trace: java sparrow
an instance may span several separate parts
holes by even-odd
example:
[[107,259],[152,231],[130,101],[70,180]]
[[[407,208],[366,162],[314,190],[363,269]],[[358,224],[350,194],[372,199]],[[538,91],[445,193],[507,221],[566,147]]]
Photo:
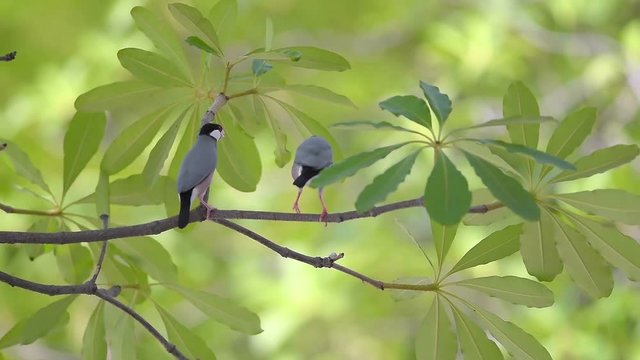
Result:
[[212,180],[213,175],[217,165],[217,143],[224,135],[224,131],[221,125],[212,123],[207,123],[201,127],[196,143],[190,150],[184,159],[180,167],[177,180],[177,189],[180,199],[180,209],[178,221],[178,228],[185,228],[189,222],[189,214],[192,202],[197,196],[200,200],[200,202],[207,210],[207,219],[215,208],[211,207],[205,199],[208,190]]
[[[298,193],[295,201],[293,205],[293,209],[297,213],[301,213],[298,204],[303,189],[307,182],[333,163],[331,146],[324,138],[314,135],[302,142],[296,151],[295,158],[291,171],[291,174],[294,180],[293,185],[298,186]],[[320,201],[322,205],[322,212],[320,216],[320,221],[324,221],[328,214],[326,206],[323,199],[323,188],[319,188],[318,191]]]

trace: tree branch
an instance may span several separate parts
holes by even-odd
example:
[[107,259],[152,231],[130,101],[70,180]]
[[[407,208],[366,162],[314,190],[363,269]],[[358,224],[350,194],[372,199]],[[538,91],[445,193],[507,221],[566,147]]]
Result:
[[139,314],[133,309],[116,299],[112,294],[110,289],[99,289],[95,283],[87,282],[83,284],[75,285],[48,285],[34,282],[16,277],[0,271],[0,281],[4,282],[13,287],[17,287],[47,295],[53,296],[75,294],[82,294],[95,296],[104,300],[117,307],[132,317],[137,321],[159,341],[164,346],[166,350],[176,358],[181,360],[185,360],[188,358],[178,350],[176,346],[167,340],[164,336]]
[[[45,233],[0,231],[0,243],[15,244],[19,243],[38,244],[66,244],[86,242],[93,242],[139,236],[156,235],[177,227],[177,216],[136,225],[97,230],[89,230],[73,232]],[[318,222],[319,214],[302,214],[275,212],[240,210],[223,210],[219,209],[211,216],[211,220],[230,219],[241,219],[308,222]],[[336,223],[363,218],[375,217],[381,214],[406,208],[417,207],[423,207],[423,201],[421,197],[416,199],[401,201],[374,208],[364,214],[353,211],[329,214],[325,222]],[[468,213],[484,213],[505,206],[496,202],[474,206],[469,209]],[[190,222],[200,222],[205,220],[205,210],[200,207],[191,211]]]

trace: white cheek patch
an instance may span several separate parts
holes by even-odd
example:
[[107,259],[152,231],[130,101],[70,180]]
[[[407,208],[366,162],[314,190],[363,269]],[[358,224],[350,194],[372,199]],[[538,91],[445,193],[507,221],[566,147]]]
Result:
[[215,129],[217,130],[213,130],[210,134],[210,136],[216,139],[216,140],[220,140],[224,135],[224,131],[222,129],[222,131]]

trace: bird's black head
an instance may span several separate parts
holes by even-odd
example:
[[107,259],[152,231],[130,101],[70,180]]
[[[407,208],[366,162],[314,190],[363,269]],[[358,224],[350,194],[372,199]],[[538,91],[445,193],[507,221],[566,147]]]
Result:
[[209,136],[215,139],[216,140],[220,140],[223,136],[224,138],[224,130],[222,126],[218,124],[214,123],[208,123],[204,125],[203,125],[200,130],[199,135],[204,135]]

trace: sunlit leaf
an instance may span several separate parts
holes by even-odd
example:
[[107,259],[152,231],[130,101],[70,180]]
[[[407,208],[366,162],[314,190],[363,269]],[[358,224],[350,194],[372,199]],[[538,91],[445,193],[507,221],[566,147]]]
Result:
[[77,177],[87,164],[96,152],[104,134],[106,119],[104,113],[89,113],[77,112],[74,116],[70,123],[64,138],[64,155],[63,178],[63,196]]
[[553,360],[548,352],[538,341],[538,340],[514,324],[506,321],[494,314],[488,311],[477,308],[474,309],[485,326],[491,333],[516,359],[523,360]]
[[584,235],[556,217],[552,215],[553,223],[555,227],[557,248],[566,269],[571,277],[576,283],[579,286],[594,298],[606,297],[610,295],[614,285],[612,276],[612,272],[605,260],[588,244]]
[[[116,180],[109,184],[109,203],[114,204],[136,206],[153,205],[162,203],[162,193],[163,185],[162,181],[158,181],[151,185],[147,184],[142,174],[136,174],[125,178]],[[96,201],[96,192],[79,200],[80,203],[90,203]],[[165,177],[159,177],[162,179]]]
[[443,225],[431,218],[431,225],[432,237],[435,245],[438,262],[441,269],[442,266],[454,239],[456,235],[458,227],[458,223],[450,225]]
[[160,55],[153,52],[135,48],[127,48],[119,51],[117,55],[121,65],[136,77],[149,83],[161,86],[184,86],[188,87],[192,86],[187,76],[180,71],[172,62]]
[[169,340],[186,356],[191,359],[210,359],[215,360],[215,356],[204,341],[195,333],[190,330],[173,317],[171,314],[156,303],[155,306],[164,323]]
[[347,97],[343,95],[336,93],[329,89],[319,86],[313,85],[309,85],[294,84],[290,85],[286,85],[282,90],[288,91],[301,94],[309,97],[330,102],[355,108],[355,104]]
[[68,295],[59,300],[49,304],[39,310],[27,318],[20,321],[9,330],[0,340],[0,348],[4,348],[18,344],[30,344],[38,339],[47,335],[50,331],[67,322],[69,318],[67,309],[70,305],[77,297],[77,295]]
[[266,26],[265,33],[265,50],[269,52],[272,48],[273,39],[274,35],[273,23],[270,17],[266,17],[266,23],[265,28]]
[[432,171],[427,181],[424,194],[424,203],[430,217],[440,223],[446,225],[457,224],[467,212],[471,203],[471,196],[466,179],[463,174],[459,171],[442,150],[435,150],[435,163]]
[[538,163],[552,165],[564,170],[575,170],[575,166],[571,163],[549,154],[532,148],[517,144],[512,144],[497,140],[479,140],[480,143],[489,145],[490,146],[498,146],[503,148],[509,152],[524,155]]
[[211,54],[216,55],[218,54],[217,50],[214,49],[210,46],[203,40],[200,37],[192,35],[193,36],[188,36],[185,40],[186,43],[199,49]]
[[608,262],[622,270],[630,279],[636,281],[640,280],[640,244],[632,238],[622,233],[614,227],[610,226],[602,225],[592,220],[577,216],[571,216],[577,226],[579,231],[585,235],[590,243]]
[[[584,141],[591,132],[596,120],[596,109],[591,107],[581,109],[573,112],[564,119],[554,131],[547,145],[546,152],[563,159],[572,154]],[[551,169],[546,167],[542,172],[541,177],[547,174]]]
[[513,276],[507,276],[503,277],[495,276],[490,276],[486,277],[481,277],[462,280],[455,283],[458,286],[466,287],[515,304],[525,305],[529,307],[547,307],[552,305],[554,301],[553,293],[545,286],[535,281],[524,278]]
[[427,83],[423,81],[420,81],[420,86],[429,104],[429,106],[435,115],[441,128],[442,128],[444,124],[452,110],[452,105],[451,101],[447,95],[443,93],[441,93],[439,88],[433,85]]
[[173,145],[181,124],[189,109],[185,109],[177,118],[176,121],[172,124],[158,141],[151,151],[146,164],[142,172],[144,180],[147,185],[153,185],[157,178],[158,178]]
[[131,11],[131,15],[135,22],[137,27],[152,41],[154,45],[172,58],[177,66],[180,66],[183,71],[187,72],[188,68],[188,62],[180,39],[175,32],[172,27],[167,24],[165,19],[160,19],[153,13],[144,7],[136,6]]
[[107,353],[107,346],[105,336],[104,311],[104,302],[100,301],[94,310],[85,329],[83,337],[82,354],[84,360],[102,360],[106,359]]
[[475,129],[489,127],[512,125],[521,124],[540,124],[546,122],[553,122],[557,121],[552,117],[546,116],[525,116],[518,115],[514,116],[489,120],[483,123],[466,127],[456,129],[451,131],[449,134]]
[[262,168],[260,154],[253,138],[247,134],[244,130],[231,121],[224,121],[223,125],[225,129],[225,137],[218,144],[218,164],[216,170],[224,180],[227,183],[239,191],[250,192],[255,191],[262,174]]
[[361,153],[354,155],[334,164],[328,168],[324,169],[318,176],[311,180],[310,184],[314,187],[324,187],[331,184],[353,175],[360,170],[371,165],[385,157],[395,150],[410,143],[411,142],[406,142],[380,148],[366,152]]
[[12,163],[17,174],[26,179],[48,193],[52,193],[51,192],[40,171],[33,163],[27,154],[18,147],[18,145],[8,140],[3,140],[0,142],[8,144],[3,152],[8,156]]
[[539,280],[544,281],[552,281],[562,270],[562,264],[556,248],[555,233],[551,217],[547,212],[542,212],[538,222],[524,222],[523,232],[520,238],[521,246],[520,251],[528,273],[534,276]]
[[270,63],[265,60],[261,59],[253,59],[252,64],[252,72],[254,76],[259,77],[264,74],[270,71],[273,67]]
[[486,237],[469,250],[454,266],[450,271],[450,274],[466,269],[485,264],[504,258],[518,251],[520,247],[519,237],[522,232],[522,224],[516,224],[504,228],[504,229],[497,231]]
[[321,48],[305,46],[299,46],[295,47],[286,47],[272,50],[271,52],[287,55],[291,60],[282,60],[274,59],[273,61],[291,66],[329,71],[344,71],[350,69],[350,64],[345,58],[338,54]]
[[217,321],[235,330],[248,334],[257,334],[262,332],[259,317],[254,313],[243,307],[236,301],[221,297],[213,293],[188,289],[178,286],[171,285],[169,288],[179,293],[195,306],[208,316]]
[[540,211],[535,202],[532,195],[522,188],[521,184],[514,179],[504,174],[504,172],[487,161],[480,158],[469,153],[465,152],[465,155],[476,173],[494,196],[512,210],[518,215],[527,220],[534,221],[540,217]]
[[93,268],[93,261],[90,253],[88,249],[80,244],[68,244],[57,246],[54,250],[57,264],[66,282],[72,284],[81,283],[89,277]]
[[[29,227],[28,232],[59,232],[61,227],[59,220],[53,217],[43,217],[36,221]],[[34,260],[41,255],[45,253],[45,244],[23,244],[20,249],[26,253],[30,261]]]
[[236,30],[235,26],[238,8],[237,0],[219,0],[210,10],[207,17],[212,24],[217,33],[222,36],[226,34],[232,34]]
[[410,172],[421,149],[406,157],[390,167],[381,174],[374,178],[374,180],[364,188],[357,198],[355,205],[357,211],[362,213],[367,211],[374,207],[377,203],[384,201],[389,194],[395,191],[398,187],[405,179]]
[[335,123],[330,126],[335,127],[357,127],[368,126],[379,129],[387,129],[405,132],[412,133],[417,133],[417,132],[400,126],[394,125],[390,123],[385,121],[377,122],[363,120],[361,121],[355,121],[341,122]]
[[103,85],[92,89],[79,96],[75,102],[75,107],[78,111],[95,112],[118,109],[140,107],[141,104],[151,104],[151,111],[167,105],[192,96],[188,88],[179,88],[168,90],[137,80],[130,80]]
[[134,321],[132,317],[124,313],[119,313],[113,327],[109,332],[109,353],[112,359],[136,359],[136,348],[135,350],[136,341],[134,329]]
[[107,149],[101,163],[101,169],[108,174],[114,174],[119,172],[136,159],[152,140],[168,116],[171,106],[144,117],[124,129],[113,141]]
[[579,159],[574,164],[577,170],[569,171],[565,171],[559,174],[549,181],[553,183],[578,179],[588,177],[595,174],[601,173],[627,163],[636,158],[640,152],[640,148],[636,145],[615,145],[610,147],[598,150],[590,154]]
[[591,214],[599,215],[612,220],[633,225],[640,225],[640,196],[618,189],[600,189],[596,190],[554,195],[554,197],[563,201],[576,208]]
[[[511,83],[503,99],[503,117],[528,116],[532,116],[536,117],[540,115],[537,102],[531,91],[520,81],[516,81]],[[531,148],[536,149],[538,144],[539,130],[539,124],[520,124],[507,125],[508,132],[513,143],[520,144]]]
[[452,330],[452,325],[445,309],[446,303],[436,295],[429,311],[425,317],[417,333],[415,343],[416,359],[425,360],[452,360],[456,358],[457,348],[457,343],[455,334]]
[[381,109],[388,111],[397,116],[402,116],[426,128],[431,129],[431,121],[429,108],[424,100],[412,95],[405,96],[395,96],[387,99],[379,103]]
[[130,238],[114,241],[113,245],[122,251],[125,256],[132,259],[138,266],[152,277],[158,281],[171,283],[177,281],[177,267],[173,261],[169,252],[157,241],[150,237],[139,237],[137,238]]
[[222,53],[216,31],[210,21],[201,14],[199,10],[191,6],[181,3],[173,3],[169,5],[170,13],[178,22],[194,35],[200,38],[210,47],[217,50],[217,55],[221,55]]
[[291,152],[287,148],[287,134],[282,129],[279,121],[272,116],[264,103],[260,100],[261,107],[264,113],[265,117],[273,135],[276,144],[276,148],[274,151],[276,165],[281,168],[285,166],[289,161],[291,157]]

